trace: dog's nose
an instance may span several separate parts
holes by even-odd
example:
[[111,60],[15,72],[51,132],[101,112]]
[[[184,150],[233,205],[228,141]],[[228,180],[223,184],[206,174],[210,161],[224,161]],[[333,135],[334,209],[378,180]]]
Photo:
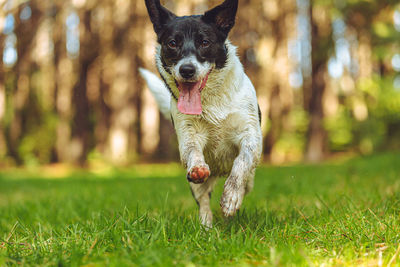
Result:
[[194,65],[192,64],[184,64],[180,66],[179,71],[182,77],[186,79],[189,79],[193,77],[196,71],[196,69]]

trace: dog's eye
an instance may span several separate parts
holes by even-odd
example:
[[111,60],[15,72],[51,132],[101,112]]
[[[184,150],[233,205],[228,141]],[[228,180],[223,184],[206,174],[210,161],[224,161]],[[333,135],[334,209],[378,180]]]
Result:
[[210,44],[210,41],[209,41],[205,39],[201,41],[201,45],[203,48],[207,48]]
[[168,47],[172,49],[175,49],[177,45],[176,41],[174,40],[172,40],[168,42]]

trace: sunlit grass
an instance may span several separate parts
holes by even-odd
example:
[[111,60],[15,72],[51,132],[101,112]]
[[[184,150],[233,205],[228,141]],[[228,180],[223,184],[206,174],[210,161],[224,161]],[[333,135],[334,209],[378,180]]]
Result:
[[103,173],[69,171],[66,178],[51,179],[49,174],[29,172],[24,178],[24,172],[6,172],[0,175],[0,266],[6,264],[55,265],[160,265],[248,265],[318,265],[336,266],[373,265],[399,264],[398,253],[400,234],[400,154],[393,153],[321,165],[302,165],[286,167],[260,167],[257,172],[255,189],[246,199],[240,213],[232,219],[224,219],[221,215],[218,204],[223,184],[221,179],[213,195],[212,204],[215,215],[215,227],[206,233],[197,221],[197,207],[191,195],[182,169],[177,164],[152,166],[144,165],[123,170],[113,168]]

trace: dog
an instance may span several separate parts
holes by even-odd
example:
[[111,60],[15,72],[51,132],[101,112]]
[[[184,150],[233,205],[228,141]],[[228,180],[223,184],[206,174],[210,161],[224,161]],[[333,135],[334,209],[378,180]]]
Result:
[[255,170],[261,158],[262,148],[261,115],[253,85],[245,73],[236,53],[236,47],[226,38],[234,25],[239,0],[227,0],[201,15],[178,16],[161,5],[159,0],[144,0],[157,37],[156,64],[162,80],[148,70],[139,69],[164,116],[171,119],[177,134],[181,161],[187,170],[187,177],[194,197],[199,207],[200,222],[207,227],[212,227],[212,212],[210,208],[211,193],[218,177],[227,176],[220,204],[224,217],[233,216],[240,208],[245,194],[253,190]]

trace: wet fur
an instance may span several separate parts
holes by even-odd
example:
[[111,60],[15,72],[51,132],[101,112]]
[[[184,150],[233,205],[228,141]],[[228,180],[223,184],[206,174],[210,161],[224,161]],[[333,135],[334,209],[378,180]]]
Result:
[[181,160],[189,174],[194,167],[208,167],[211,173],[210,177],[203,183],[199,184],[189,183],[194,197],[199,206],[199,214],[202,224],[208,227],[212,226],[212,213],[210,207],[210,197],[217,178],[221,176],[227,176],[222,197],[220,203],[222,211],[225,216],[233,216],[241,205],[245,194],[253,188],[255,169],[260,159],[262,150],[262,137],[260,125],[260,117],[255,90],[251,82],[245,73],[236,53],[236,48],[227,39],[224,43],[225,53],[225,62],[221,68],[216,68],[216,62],[211,62],[215,66],[209,75],[205,88],[201,91],[201,99],[203,111],[201,115],[187,115],[178,111],[176,98],[179,94],[175,78],[165,65],[163,58],[162,45],[158,46],[156,52],[156,64],[165,84],[161,89],[159,80],[155,81],[154,76],[148,75],[145,70],[141,70],[142,74],[153,93],[171,91],[171,96],[167,99],[156,97],[160,107],[165,107],[169,101],[170,110],[164,114],[172,117],[177,135]]

